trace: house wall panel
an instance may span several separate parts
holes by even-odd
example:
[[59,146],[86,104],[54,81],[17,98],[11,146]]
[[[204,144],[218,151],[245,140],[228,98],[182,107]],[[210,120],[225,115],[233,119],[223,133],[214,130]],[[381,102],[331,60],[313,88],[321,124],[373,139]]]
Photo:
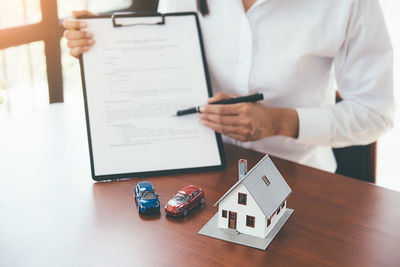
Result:
[[[249,193],[246,187],[242,184],[240,184],[231,192],[219,203],[218,220],[218,227],[223,228],[228,228],[229,211],[236,212],[237,214],[237,221],[236,230],[242,233],[252,235],[263,238],[265,237],[265,226],[266,220],[265,216],[262,211],[258,206],[253,198]],[[238,204],[238,192],[247,194],[247,205]],[[254,228],[246,226],[246,217],[247,215],[255,217],[255,226]],[[222,210],[227,210],[228,214],[227,218],[222,218]]]
[[281,209],[278,215],[276,214],[273,215],[271,219],[271,223],[268,227],[267,224],[267,218],[265,218],[265,225],[264,232],[264,236],[267,236],[268,234],[280,218],[282,216],[286,209],[286,202],[285,200],[285,204],[284,208]]

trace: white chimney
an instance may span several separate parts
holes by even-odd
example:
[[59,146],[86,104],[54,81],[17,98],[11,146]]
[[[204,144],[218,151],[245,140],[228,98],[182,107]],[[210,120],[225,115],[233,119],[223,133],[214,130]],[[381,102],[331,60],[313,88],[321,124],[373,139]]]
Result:
[[245,159],[240,159],[238,162],[238,166],[239,180],[240,180],[246,176],[247,172],[247,160]]

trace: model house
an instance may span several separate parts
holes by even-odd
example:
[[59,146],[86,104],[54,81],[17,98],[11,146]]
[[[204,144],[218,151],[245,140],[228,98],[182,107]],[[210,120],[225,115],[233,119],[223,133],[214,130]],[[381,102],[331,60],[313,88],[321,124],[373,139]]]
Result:
[[287,199],[292,191],[267,154],[263,159],[256,164],[248,173],[247,170],[247,161],[242,159],[238,161],[239,178],[237,182],[213,205],[218,207],[218,227],[222,228],[235,230],[242,233],[262,238],[265,238],[285,211]]

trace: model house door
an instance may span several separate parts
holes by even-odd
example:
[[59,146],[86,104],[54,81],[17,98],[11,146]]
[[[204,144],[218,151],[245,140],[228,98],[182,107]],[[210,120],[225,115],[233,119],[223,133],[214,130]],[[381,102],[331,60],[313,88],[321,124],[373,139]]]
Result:
[[236,222],[237,214],[234,212],[229,211],[229,216],[228,227],[232,229],[236,229]]

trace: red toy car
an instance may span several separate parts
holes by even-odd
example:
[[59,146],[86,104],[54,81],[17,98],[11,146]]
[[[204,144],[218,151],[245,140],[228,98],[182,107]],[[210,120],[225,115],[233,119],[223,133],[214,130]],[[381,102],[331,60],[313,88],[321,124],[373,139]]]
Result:
[[202,189],[198,187],[193,185],[189,185],[179,190],[177,194],[171,199],[168,202],[165,206],[165,210],[166,214],[174,216],[187,216],[188,212],[195,207],[200,204],[204,204],[205,198],[204,200],[205,195]]

